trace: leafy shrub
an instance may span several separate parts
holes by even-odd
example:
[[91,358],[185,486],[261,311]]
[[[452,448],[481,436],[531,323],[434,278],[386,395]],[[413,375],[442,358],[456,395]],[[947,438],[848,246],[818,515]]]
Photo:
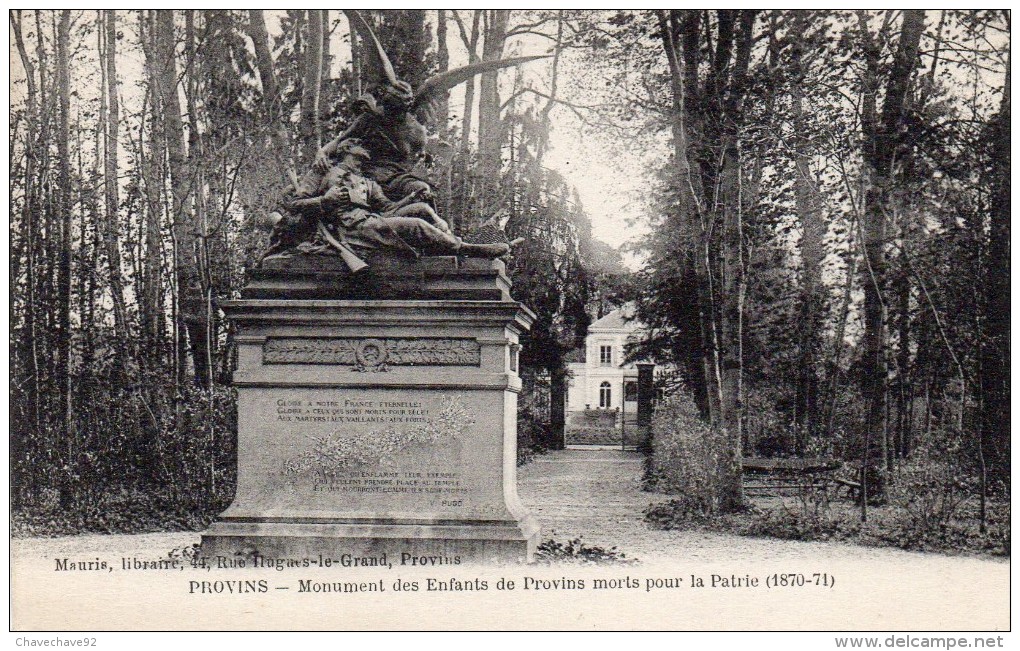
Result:
[[536,550],[536,561],[548,564],[555,562],[573,562],[583,564],[620,564],[629,565],[638,563],[638,559],[628,558],[614,546],[608,550],[599,546],[590,546],[583,543],[580,536],[564,543],[551,539],[546,540],[539,544]]
[[579,415],[589,422],[589,424],[605,424],[614,425],[618,419],[619,413],[619,409],[607,409],[603,408],[593,409],[588,408],[582,411]]
[[29,418],[21,422],[17,440],[21,443],[12,458],[12,527],[14,535],[63,535],[84,532],[134,532],[201,528],[232,501],[236,480],[236,394],[231,388],[217,384],[211,390],[188,383],[178,385],[165,370],[133,370],[133,383],[127,384],[99,361],[87,375],[77,376],[75,403],[72,413],[71,436],[61,445],[45,444],[60,432],[56,424],[42,421],[37,431]]
[[644,511],[645,520],[656,528],[666,530],[681,530],[711,523],[711,519],[704,511],[701,504],[690,498],[684,496],[678,499],[672,499],[667,502],[649,505]]
[[855,513],[827,509],[792,509],[782,507],[778,508],[751,509],[746,517],[727,519],[720,528],[746,536],[775,538],[789,540],[812,541],[847,540],[853,539],[860,533],[861,524]]
[[230,386],[214,385],[211,392],[204,388],[189,384],[176,396],[156,393],[153,398],[157,403],[153,410],[159,430],[151,444],[151,475],[173,505],[198,509],[210,508],[221,511],[231,503],[236,482],[236,392]]
[[225,507],[221,502],[209,501],[194,507],[181,504],[167,491],[149,487],[144,490],[111,490],[97,494],[93,497],[95,509],[64,509],[43,503],[32,509],[21,509],[11,513],[11,534],[12,538],[66,536],[88,532],[107,534],[132,534],[171,531],[198,531],[206,528]]
[[1011,549],[1011,534],[1010,501],[992,502],[988,510],[988,529],[986,549],[995,555],[1009,556]]
[[722,476],[723,452],[727,448],[724,436],[701,419],[698,409],[689,394],[681,393],[668,398],[657,408],[652,424],[652,453],[646,474],[646,486],[655,490],[680,495],[678,509],[690,514],[706,517],[719,511],[722,490]]
[[853,384],[849,384],[838,387],[832,407],[832,428],[830,434],[831,439],[828,443],[831,447],[827,451],[834,457],[844,459],[857,459],[861,458],[864,446],[865,434],[865,424],[867,420],[867,404],[858,387]]
[[907,550],[957,552],[984,552],[1002,556],[1010,556],[1009,502],[994,502],[989,504],[987,533],[980,533],[976,513],[971,512],[934,530],[920,527],[915,516],[901,506],[891,505],[870,509],[868,521],[862,524],[857,507],[845,503],[833,505],[819,501],[823,506],[808,508],[784,502],[777,506],[753,507],[737,514],[706,516],[681,499],[649,506],[645,511],[645,518],[651,526],[661,529],[700,529],[746,536],[805,541],[831,541],[881,547],[894,547]]
[[517,426],[517,465],[522,466],[530,462],[536,454],[545,453],[549,448],[549,442],[551,435],[551,425],[547,417],[541,411],[533,409],[529,403],[522,403],[518,409]]
[[901,509],[903,514],[898,529],[903,547],[919,548],[936,541],[959,535],[958,527],[953,524],[962,514],[968,503],[976,501],[979,494],[979,481],[966,467],[959,437],[945,432],[935,431],[928,440],[922,440],[913,451],[909,460],[899,466],[892,475],[887,492],[891,504]]
[[567,418],[566,439],[569,444],[596,445],[619,445],[621,441],[621,431],[617,423],[620,411],[613,409],[588,409],[569,413]]
[[788,456],[794,453],[796,448],[796,433],[791,417],[779,409],[780,405],[791,402],[790,398],[784,394],[785,387],[778,387],[765,384],[747,386],[744,398],[746,416],[744,427],[748,448],[754,451],[757,456],[770,457]]

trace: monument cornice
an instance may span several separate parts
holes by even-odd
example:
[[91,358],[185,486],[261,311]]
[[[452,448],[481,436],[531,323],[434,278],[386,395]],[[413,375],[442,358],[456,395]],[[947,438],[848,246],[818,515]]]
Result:
[[[353,379],[349,381],[335,377],[319,379],[298,378],[281,380],[270,380],[259,374],[237,371],[233,378],[233,386],[259,388],[281,387],[286,388],[310,388],[323,389],[327,388],[348,389],[421,389],[487,391],[497,390],[520,394],[522,382],[519,377],[504,373],[476,374],[454,378],[437,378],[427,381],[408,381],[405,376],[395,373],[391,373],[369,380]],[[424,366],[415,368],[416,371],[429,370]]]
[[233,320],[241,324],[304,323],[327,325],[357,324],[361,326],[391,326],[395,324],[415,324],[423,326],[461,325],[507,325],[519,334],[529,329],[536,319],[536,314],[524,305],[513,301],[417,300],[354,300],[348,299],[314,300],[235,299],[217,303],[223,312]]

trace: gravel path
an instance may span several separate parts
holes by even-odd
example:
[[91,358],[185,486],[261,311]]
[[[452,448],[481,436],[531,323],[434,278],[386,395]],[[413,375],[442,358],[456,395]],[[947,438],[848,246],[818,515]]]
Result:
[[588,450],[575,449],[554,452],[538,457],[519,471],[519,491],[523,501],[531,508],[542,525],[542,537],[564,542],[580,537],[585,544],[617,549],[628,557],[643,561],[744,559],[751,560],[775,556],[815,558],[819,555],[841,557],[858,557],[863,553],[916,555],[897,551],[864,549],[845,545],[760,539],[696,531],[666,531],[650,528],[643,520],[643,510],[651,504],[669,500],[670,495],[641,491],[642,457],[639,453],[614,450]]
[[540,456],[519,470],[519,493],[541,522],[543,539],[552,538],[562,543],[580,537],[585,544],[617,548],[628,557],[646,561],[698,561],[783,559],[880,559],[909,561],[927,558],[938,558],[1008,565],[1008,561],[978,559],[918,553],[886,548],[871,548],[835,543],[805,542],[745,537],[718,533],[694,531],[665,531],[651,528],[643,521],[643,512],[649,505],[668,500],[670,495],[641,491],[642,457],[639,453],[614,450],[569,449]]
[[[669,495],[641,491],[642,456],[638,453],[615,450],[574,450],[554,451],[540,456],[519,470],[519,492],[523,502],[532,510],[542,526],[542,538],[565,542],[580,537],[585,544],[617,549],[628,557],[645,562],[687,562],[752,561],[783,559],[831,560],[840,559],[915,562],[930,559],[1008,567],[1008,560],[956,557],[832,543],[804,542],[754,538],[699,531],[665,531],[651,528],[643,521],[643,511],[648,505],[669,499]],[[201,540],[197,532],[178,532],[129,535],[109,535],[93,534],[53,538],[16,539],[11,541],[14,561],[88,554],[163,558],[171,550],[187,547]]]
[[[523,590],[438,597],[388,593],[376,601],[359,595],[340,602],[333,596],[295,594],[293,589],[247,600],[245,596],[195,597],[188,588],[192,574],[119,572],[106,573],[54,572],[54,558],[107,559],[118,566],[120,556],[154,560],[200,541],[198,532],[129,535],[87,535],[48,539],[12,540],[12,609],[16,629],[72,628],[110,630],[124,628],[240,629],[289,628],[297,629],[399,627],[450,629],[471,628],[738,630],[1005,630],[1010,627],[1009,561],[832,544],[758,539],[702,532],[654,530],[645,525],[641,513],[648,505],[669,497],[640,491],[641,456],[612,450],[567,450],[543,455],[520,470],[519,493],[543,526],[542,538],[566,542],[580,536],[585,544],[617,549],[639,565],[590,566],[562,564],[514,568],[478,568],[494,585],[500,576],[582,579],[591,587],[596,577],[617,578],[616,590],[548,591]],[[779,573],[829,577],[830,584],[777,588],[766,581]],[[304,575],[271,573],[270,584],[289,585]],[[445,576],[469,571],[446,568],[425,571]],[[243,575],[225,574],[214,578],[238,578]],[[516,613],[512,620],[500,613]]]
[[884,549],[864,549],[846,545],[760,539],[697,531],[665,531],[651,528],[643,520],[643,510],[652,504],[668,500],[670,495],[641,491],[642,457],[639,453],[614,450],[590,450],[574,449],[547,453],[520,469],[519,490],[523,501],[531,508],[542,524],[544,538],[564,542],[580,537],[585,544],[607,548],[616,547],[628,557],[650,562],[683,560],[687,561],[756,560],[781,554],[784,558],[853,557],[876,552],[881,556],[902,554],[911,558],[917,554]]
[[[542,537],[564,542],[580,537],[585,544],[616,548],[627,556],[641,561],[634,571],[688,577],[692,574],[766,577],[774,573],[824,573],[836,578],[835,590],[794,592],[774,588],[759,599],[725,589],[717,602],[704,598],[705,592],[693,592],[705,600],[690,602],[699,606],[676,620],[680,626],[695,628],[854,630],[1007,630],[1010,626],[1010,560],[923,553],[831,543],[789,541],[693,531],[664,531],[648,527],[641,512],[650,504],[670,499],[668,495],[641,491],[642,455],[614,450],[566,450],[543,455],[520,470],[519,493],[543,525]],[[644,606],[654,612],[658,605],[652,601]]]

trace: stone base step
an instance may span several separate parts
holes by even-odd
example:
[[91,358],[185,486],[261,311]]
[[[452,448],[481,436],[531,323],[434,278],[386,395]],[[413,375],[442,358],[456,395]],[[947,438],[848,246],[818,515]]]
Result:
[[218,558],[255,560],[256,555],[263,559],[318,560],[320,555],[340,567],[357,562],[351,559],[384,560],[394,568],[420,566],[422,558],[437,558],[437,565],[460,565],[472,563],[522,563],[533,557],[540,533],[538,525],[531,516],[520,521],[466,521],[455,524],[431,523],[392,523],[382,519],[374,523],[310,522],[237,522],[226,520],[215,521],[202,536],[200,555],[211,561]]

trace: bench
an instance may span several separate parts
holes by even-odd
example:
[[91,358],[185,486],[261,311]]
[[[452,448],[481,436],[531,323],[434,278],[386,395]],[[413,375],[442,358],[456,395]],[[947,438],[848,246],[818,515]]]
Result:
[[793,490],[803,495],[807,492],[827,491],[830,480],[829,474],[840,467],[841,463],[833,459],[811,458],[797,459],[763,458],[750,457],[742,459],[746,491],[750,494],[767,495],[780,495],[785,491]]
[[745,483],[744,488],[745,492],[751,495],[759,495],[763,496],[776,495],[783,495],[782,491],[795,491],[799,493],[807,491],[826,491],[829,484],[825,481],[810,481],[799,483],[784,483],[780,478],[773,481],[763,481],[755,483]]

